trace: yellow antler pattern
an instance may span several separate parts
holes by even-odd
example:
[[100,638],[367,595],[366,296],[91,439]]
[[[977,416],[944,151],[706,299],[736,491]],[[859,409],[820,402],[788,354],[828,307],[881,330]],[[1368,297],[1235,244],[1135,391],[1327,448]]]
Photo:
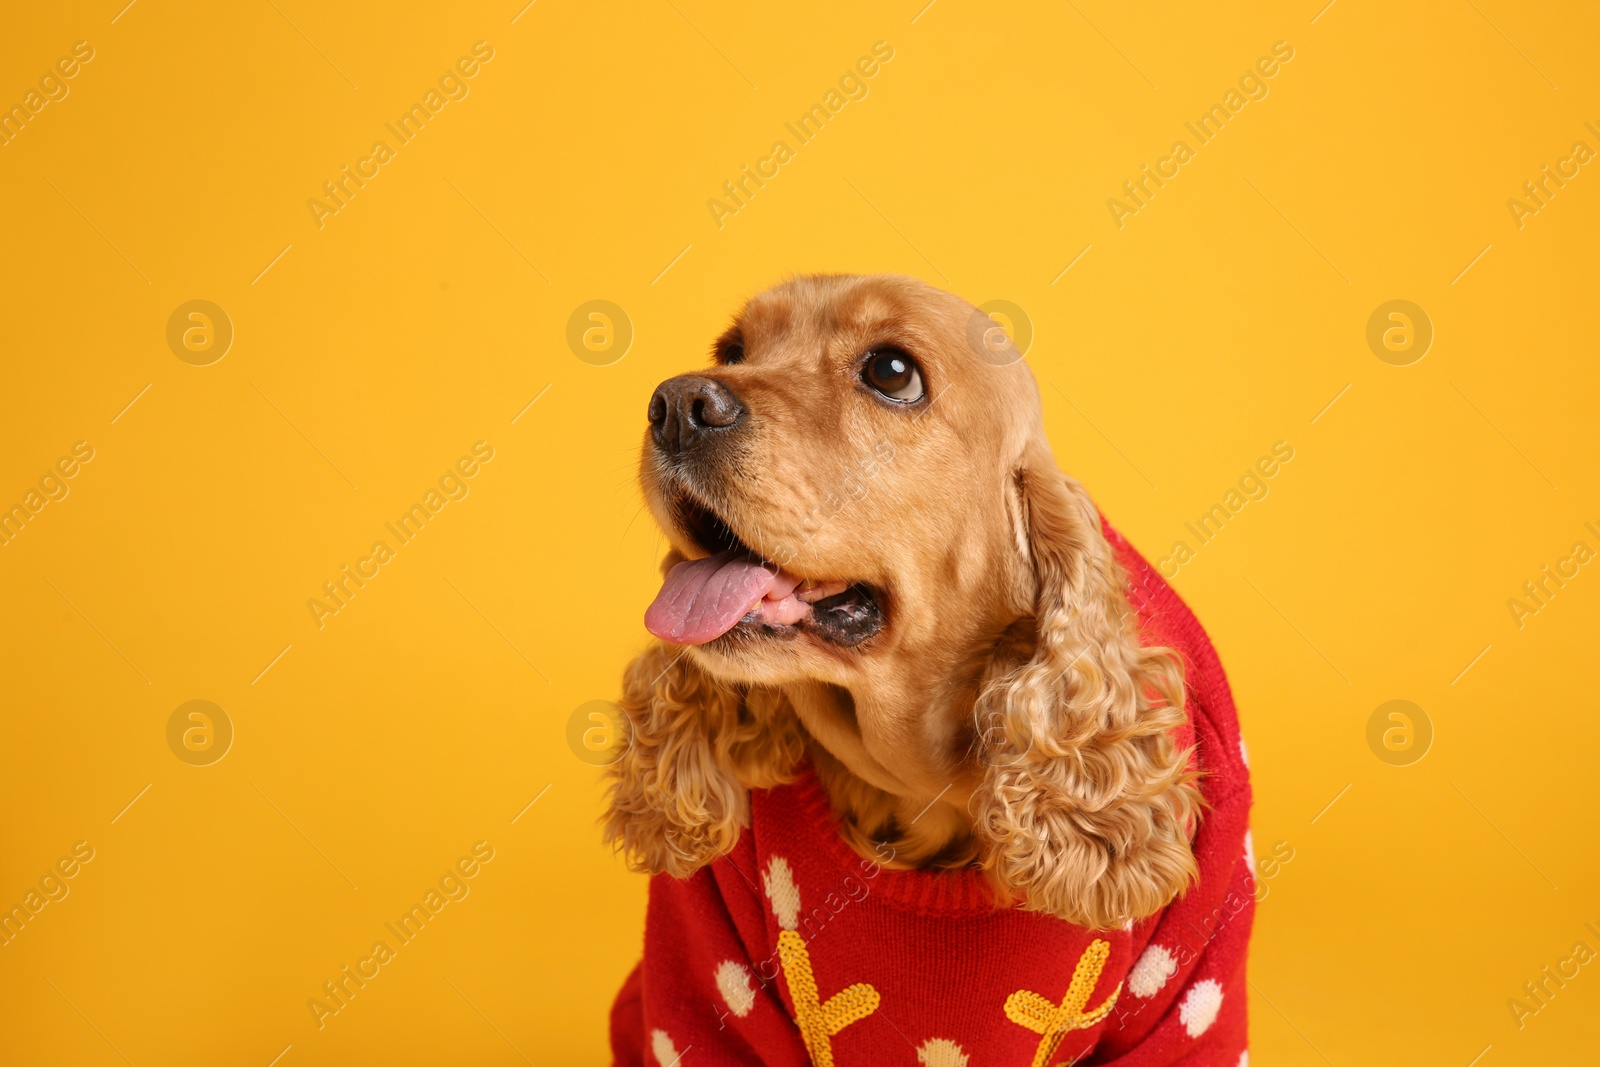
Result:
[[819,1001],[818,989],[804,938],[796,930],[784,929],[779,931],[778,944],[780,960],[796,1012],[796,1022],[815,1067],[835,1067],[829,1038],[849,1024],[871,1015],[879,1007],[880,995],[871,984],[856,983],[838,992],[823,1003]]
[[1042,1036],[1030,1067],[1045,1067],[1069,1031],[1093,1027],[1110,1013],[1120,993],[1120,983],[1099,1007],[1090,1012],[1084,1010],[1110,954],[1110,944],[1096,938],[1081,956],[1060,1006],[1033,991],[1021,990],[1009,995],[1003,1009],[1010,1020]]

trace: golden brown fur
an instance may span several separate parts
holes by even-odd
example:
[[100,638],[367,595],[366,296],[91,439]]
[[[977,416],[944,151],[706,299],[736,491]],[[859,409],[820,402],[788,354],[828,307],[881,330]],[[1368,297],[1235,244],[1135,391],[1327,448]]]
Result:
[[[748,816],[748,790],[787,781],[808,753],[849,841],[863,856],[897,867],[983,866],[1003,898],[1101,930],[1158,911],[1196,877],[1189,845],[1200,799],[1171,731],[1183,721],[1183,679],[1175,654],[1142,646],[1121,573],[1086,491],[1058,471],[1044,434],[1037,386],[1016,353],[975,347],[971,304],[908,278],[832,276],[795,278],[749,301],[723,340],[743,343],[745,361],[698,372],[732,388],[751,410],[751,423],[720,463],[687,476],[645,448],[640,477],[647,501],[673,544],[664,566],[708,554],[676,518],[671,499],[685,484],[749,546],[795,576],[872,585],[885,601],[887,626],[855,648],[811,639],[722,639],[683,650],[658,644],[628,668],[623,705],[633,735],[615,767],[606,834],[639,870],[684,876],[731,848]],[[861,393],[860,356],[885,345],[898,346],[922,364],[929,399],[914,410],[896,410]]]

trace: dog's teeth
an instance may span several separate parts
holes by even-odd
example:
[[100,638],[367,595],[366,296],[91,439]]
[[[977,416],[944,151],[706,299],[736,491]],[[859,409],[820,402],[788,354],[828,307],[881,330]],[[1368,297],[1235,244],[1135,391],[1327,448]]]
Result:
[[837,580],[831,581],[808,581],[805,586],[795,591],[798,598],[807,603],[813,603],[845,591],[848,587],[847,583]]

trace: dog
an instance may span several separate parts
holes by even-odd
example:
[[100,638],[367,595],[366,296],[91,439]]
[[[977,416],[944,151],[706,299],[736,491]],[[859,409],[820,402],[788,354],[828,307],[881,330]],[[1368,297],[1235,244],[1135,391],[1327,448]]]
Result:
[[712,367],[663,381],[650,399],[639,475],[645,501],[669,542],[661,590],[644,617],[658,642],[627,668],[620,707],[626,739],[612,768],[604,834],[634,869],[651,874],[644,957],[613,1004],[610,1033],[617,1063],[925,1064],[1234,1064],[1246,1061],[1244,961],[1255,901],[1248,823],[1250,784],[1232,699],[1214,650],[1191,613],[1147,562],[1105,521],[1082,486],[1059,470],[1044,432],[1040,394],[1029,367],[1002,328],[963,299],[904,276],[797,276],[751,299],[712,346]]

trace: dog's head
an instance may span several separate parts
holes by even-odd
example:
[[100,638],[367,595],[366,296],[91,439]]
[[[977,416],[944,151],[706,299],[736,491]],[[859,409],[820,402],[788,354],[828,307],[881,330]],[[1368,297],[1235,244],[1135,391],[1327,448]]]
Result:
[[[751,300],[713,346],[714,366],[664,381],[650,400],[640,475],[647,503],[671,542],[662,590],[646,614],[646,626],[669,645],[634,666],[625,701],[635,736],[617,768],[610,831],[644,869],[684,874],[732,845],[749,787],[782,780],[808,739],[862,785],[924,811],[938,803],[911,861],[978,859],[1000,888],[1038,909],[1099,927],[1160,909],[1194,874],[1187,840],[1196,797],[1169,735],[1183,708],[1181,673],[1171,653],[1141,647],[1118,567],[1088,495],[1058,471],[1043,432],[1039,395],[1031,374],[1001,329],[963,300],[908,278],[833,276],[796,278]],[[889,833],[907,830],[890,810]]]

